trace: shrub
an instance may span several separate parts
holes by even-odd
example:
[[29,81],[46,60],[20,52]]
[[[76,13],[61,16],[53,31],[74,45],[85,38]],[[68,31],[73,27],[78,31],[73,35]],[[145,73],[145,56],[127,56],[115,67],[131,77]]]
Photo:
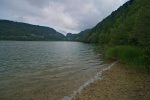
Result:
[[115,46],[117,47],[108,48],[105,53],[105,55],[107,59],[118,60],[121,62],[123,62],[135,67],[139,68],[150,69],[149,64],[149,60],[147,59],[149,59],[146,55],[145,57],[145,53],[144,50],[141,49],[136,47],[128,46]]

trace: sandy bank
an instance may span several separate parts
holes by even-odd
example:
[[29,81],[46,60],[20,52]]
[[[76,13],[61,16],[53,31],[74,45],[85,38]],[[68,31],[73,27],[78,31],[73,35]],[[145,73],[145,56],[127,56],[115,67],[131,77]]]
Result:
[[142,71],[138,71],[130,69],[126,66],[121,64],[118,64],[114,66],[109,70],[105,71],[102,76],[103,76],[102,80],[99,80],[93,83],[88,87],[83,90],[81,94],[77,95],[73,100],[150,100],[150,73]]

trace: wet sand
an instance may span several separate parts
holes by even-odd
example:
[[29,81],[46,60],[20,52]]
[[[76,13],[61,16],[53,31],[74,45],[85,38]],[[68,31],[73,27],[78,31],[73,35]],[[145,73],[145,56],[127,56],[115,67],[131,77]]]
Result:
[[148,72],[131,69],[126,66],[122,64],[117,64],[110,69],[104,72],[102,76],[102,80],[98,80],[90,85],[91,86],[86,87],[82,92],[82,93],[77,95],[73,100],[150,100],[150,72]]

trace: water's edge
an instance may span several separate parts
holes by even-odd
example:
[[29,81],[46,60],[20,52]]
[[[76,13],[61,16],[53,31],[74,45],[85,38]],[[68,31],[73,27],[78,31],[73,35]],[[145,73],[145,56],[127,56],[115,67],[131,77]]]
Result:
[[107,70],[108,70],[116,64],[119,62],[116,62],[118,61],[111,63],[113,64],[108,64],[110,65],[105,64],[102,66],[108,66],[104,68],[97,73],[96,74],[94,77],[86,82],[75,91],[73,92],[74,93],[69,96],[65,96],[61,99],[64,100],[71,100],[77,95],[82,93],[82,89],[83,90],[87,87],[92,83],[93,83],[98,80],[101,80],[102,78],[102,73]]

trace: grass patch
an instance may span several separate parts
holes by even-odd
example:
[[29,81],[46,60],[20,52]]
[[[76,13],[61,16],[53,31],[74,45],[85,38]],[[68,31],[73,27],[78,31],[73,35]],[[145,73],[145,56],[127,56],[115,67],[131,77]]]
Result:
[[134,67],[142,69],[150,70],[150,65],[149,67],[150,63],[150,60],[149,55],[147,55],[146,51],[142,49],[136,47],[130,46],[115,46],[117,47],[108,48],[105,53],[106,60],[107,59],[115,60],[119,60],[119,61],[127,64]]

